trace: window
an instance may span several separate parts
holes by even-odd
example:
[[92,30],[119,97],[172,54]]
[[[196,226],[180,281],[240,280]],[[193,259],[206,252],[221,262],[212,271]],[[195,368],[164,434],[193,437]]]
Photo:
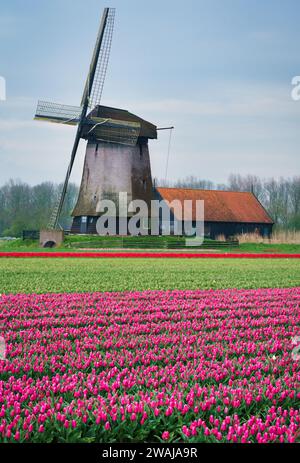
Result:
[[143,155],[143,147],[141,143],[139,145],[139,149],[140,159],[142,159]]

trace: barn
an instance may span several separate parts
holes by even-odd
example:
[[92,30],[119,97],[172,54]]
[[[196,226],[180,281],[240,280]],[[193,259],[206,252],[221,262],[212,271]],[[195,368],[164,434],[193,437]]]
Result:
[[[155,188],[155,195],[156,199],[170,202],[178,200],[183,204],[183,200],[191,200],[193,205],[192,216],[192,220],[195,220],[196,205],[196,200],[204,200],[204,228],[205,236],[214,239],[220,235],[224,235],[226,238],[245,233],[257,233],[264,237],[270,237],[274,223],[272,219],[255,195],[251,192],[243,192],[216,190],[184,189],[179,188]],[[175,220],[171,209],[171,222]]]

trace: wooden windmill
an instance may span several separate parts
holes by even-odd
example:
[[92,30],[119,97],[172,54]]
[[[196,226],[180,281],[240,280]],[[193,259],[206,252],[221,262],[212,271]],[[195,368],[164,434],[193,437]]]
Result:
[[127,192],[128,202],[135,199],[146,201],[150,208],[150,202],[152,198],[152,180],[148,144],[148,139],[157,139],[157,127],[137,116],[125,110],[100,105],[103,87],[111,48],[115,14],[115,9],[105,7],[89,71],[84,89],[80,107],[64,105],[42,101],[38,102],[35,119],[71,125],[77,125],[77,129],[69,163],[62,190],[48,225],[49,229],[60,229],[59,221],[65,198],[69,181],[79,144],[81,139],[87,140],[87,146],[79,195],[73,213],[72,233],[96,233],[96,218],[101,214],[99,210],[99,202],[103,199],[110,199],[117,202],[119,192]]

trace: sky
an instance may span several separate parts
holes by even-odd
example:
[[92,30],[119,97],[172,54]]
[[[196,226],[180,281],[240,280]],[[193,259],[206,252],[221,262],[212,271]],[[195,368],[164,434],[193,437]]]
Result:
[[[170,181],[192,175],[219,183],[224,183],[230,173],[253,174],[263,177],[289,177],[300,174],[300,102],[292,99],[292,78],[300,74],[300,0],[168,0],[115,0],[111,3],[95,0],[2,0],[0,12],[0,75],[6,79],[7,95],[6,101],[0,101],[0,185],[13,178],[35,184],[46,180],[60,182],[64,179],[76,128],[32,120],[38,99],[79,106],[103,8],[107,6],[116,8],[116,21],[111,53],[101,104],[124,108],[159,126],[174,125],[167,178]],[[158,139],[149,142],[153,177],[165,179],[169,133],[160,131]],[[82,139],[71,180],[80,183],[84,157],[85,143]]]

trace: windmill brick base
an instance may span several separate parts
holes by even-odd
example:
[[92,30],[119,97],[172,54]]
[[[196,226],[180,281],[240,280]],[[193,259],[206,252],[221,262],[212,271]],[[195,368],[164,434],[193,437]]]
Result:
[[49,248],[56,247],[60,245],[61,245],[64,239],[64,231],[62,230],[49,230],[45,229],[40,231],[40,247],[44,247],[42,248],[49,247]]

